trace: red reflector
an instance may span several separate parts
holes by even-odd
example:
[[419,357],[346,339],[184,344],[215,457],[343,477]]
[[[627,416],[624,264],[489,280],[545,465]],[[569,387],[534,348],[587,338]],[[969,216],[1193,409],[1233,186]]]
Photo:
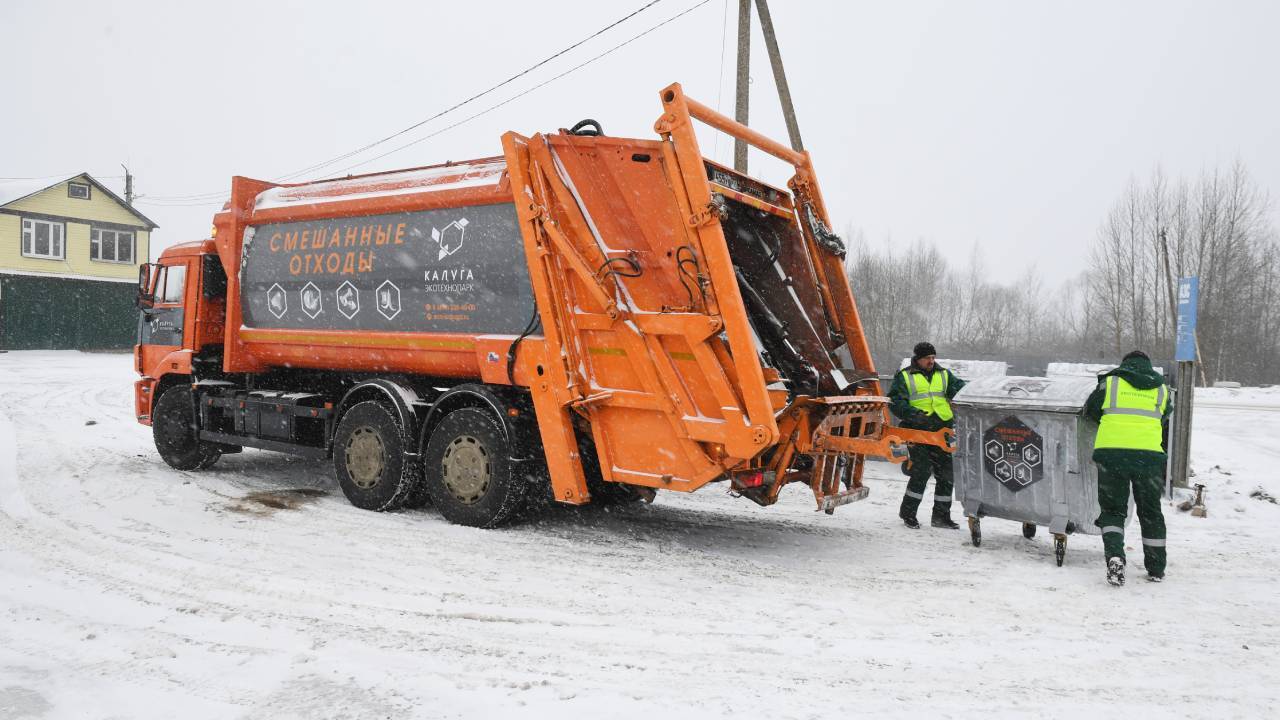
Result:
[[764,474],[762,470],[757,470],[739,475],[737,479],[740,486],[746,488],[761,487],[764,483]]

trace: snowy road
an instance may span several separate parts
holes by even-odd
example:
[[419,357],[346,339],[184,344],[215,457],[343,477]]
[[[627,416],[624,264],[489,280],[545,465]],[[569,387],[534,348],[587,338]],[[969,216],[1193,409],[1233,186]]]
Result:
[[768,510],[710,489],[692,496],[661,495],[655,505],[614,510],[551,508],[536,520],[493,532],[448,525],[432,510],[378,515],[348,506],[326,464],[255,451],[227,457],[203,474],[172,471],[155,456],[148,430],[132,421],[131,357],[48,352],[0,354],[0,718],[325,718],[515,716],[654,718],[711,716],[801,718],[843,715],[973,717],[1265,716],[1280,698],[1280,505],[1248,497],[1257,485],[1280,496],[1280,413],[1208,407],[1197,409],[1194,467],[1210,488],[1208,519],[1193,519],[1168,507],[1170,568],[1167,582],[1150,586],[1131,562],[1131,585],[1118,590],[1104,584],[1099,539],[1072,537],[1065,568],[1055,567],[1050,539],[1024,540],[1014,523],[984,522],[984,547],[970,547],[965,531],[905,530],[894,516],[903,478],[873,464],[870,500],[823,515],[799,489]]

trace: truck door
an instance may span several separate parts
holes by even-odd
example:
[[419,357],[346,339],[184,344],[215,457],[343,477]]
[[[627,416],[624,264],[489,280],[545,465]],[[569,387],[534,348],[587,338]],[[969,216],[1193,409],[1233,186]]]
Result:
[[186,259],[178,259],[168,264],[155,265],[150,280],[151,307],[143,307],[140,312],[138,345],[141,356],[140,368],[143,373],[150,374],[157,363],[173,352],[187,346],[185,314],[188,263]]

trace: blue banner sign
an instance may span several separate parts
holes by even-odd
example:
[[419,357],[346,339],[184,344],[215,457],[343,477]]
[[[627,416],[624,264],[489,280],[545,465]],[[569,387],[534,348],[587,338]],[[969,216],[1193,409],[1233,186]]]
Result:
[[1179,278],[1178,290],[1177,315],[1177,340],[1175,361],[1196,361],[1196,334],[1198,295],[1198,277]]

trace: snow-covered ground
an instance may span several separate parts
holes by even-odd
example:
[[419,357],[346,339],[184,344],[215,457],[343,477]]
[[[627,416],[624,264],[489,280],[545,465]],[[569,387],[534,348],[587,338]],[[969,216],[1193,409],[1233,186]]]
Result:
[[[637,718],[700,717],[1264,717],[1280,702],[1280,505],[1248,496],[1257,486],[1280,496],[1280,412],[1265,408],[1201,407],[1195,415],[1194,467],[1209,489],[1209,518],[1196,520],[1168,505],[1170,567],[1164,585],[1142,583],[1136,527],[1130,528],[1131,583],[1120,590],[1104,584],[1100,540],[1073,536],[1064,568],[1055,567],[1050,538],[1024,539],[1017,524],[987,520],[983,548],[970,547],[966,531],[906,530],[894,516],[904,479],[885,464],[871,465],[871,498],[826,516],[797,488],[774,508],[760,508],[711,488],[692,496],[660,495],[657,504],[616,510],[553,508],[534,521],[491,532],[449,525],[431,510],[377,515],[348,506],[326,464],[257,451],[227,457],[202,474],[171,471],[155,455],[148,430],[132,421],[131,360],[127,355],[0,353],[0,718],[159,718],[586,717]],[[1241,390],[1230,398],[1244,405],[1257,391]]]

